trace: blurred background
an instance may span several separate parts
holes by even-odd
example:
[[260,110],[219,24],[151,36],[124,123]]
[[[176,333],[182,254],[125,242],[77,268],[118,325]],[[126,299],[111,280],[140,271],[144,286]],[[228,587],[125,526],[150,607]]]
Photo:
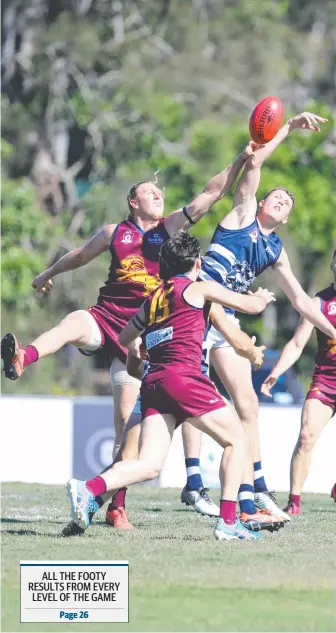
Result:
[[[2,335],[12,330],[26,346],[41,332],[55,325],[66,313],[95,303],[99,288],[107,278],[109,255],[105,254],[84,268],[57,277],[50,297],[37,297],[31,287],[33,278],[66,252],[83,243],[105,223],[118,222],[127,216],[126,194],[133,183],[159,172],[160,184],[166,188],[166,213],[189,202],[210,177],[228,165],[248,142],[248,120],[255,103],[270,93],[284,100],[286,117],[306,109],[330,118],[320,134],[296,133],[279,147],[263,169],[260,196],[279,183],[295,193],[297,204],[288,226],[280,230],[294,270],[306,291],[313,294],[330,282],[329,263],[336,244],[335,195],[336,113],[336,13],[334,0],[188,0],[24,0],[2,0]],[[111,395],[106,358],[85,359],[73,348],[69,347],[31,367],[18,382],[2,381],[4,394]],[[284,296],[277,292],[277,302],[259,319],[242,319],[244,328],[272,349],[269,368],[296,326],[297,316]],[[232,200],[229,195],[201,221],[195,230],[204,250],[220,217],[230,209]],[[300,382],[292,388],[299,394],[286,403],[299,402],[312,370],[315,344],[313,336],[297,366]],[[265,274],[260,283],[274,290],[271,278]]]

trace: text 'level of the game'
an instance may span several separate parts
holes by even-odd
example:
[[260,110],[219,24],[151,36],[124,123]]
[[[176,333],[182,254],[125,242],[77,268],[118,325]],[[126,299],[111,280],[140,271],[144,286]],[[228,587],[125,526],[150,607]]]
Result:
[[20,561],[21,621],[34,623],[43,622],[128,622],[129,600],[129,590],[128,561]]

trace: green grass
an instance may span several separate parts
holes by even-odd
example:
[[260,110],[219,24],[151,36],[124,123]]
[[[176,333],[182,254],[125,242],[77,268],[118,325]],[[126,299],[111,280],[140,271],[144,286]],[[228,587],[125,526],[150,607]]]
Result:
[[[307,495],[303,497],[304,515],[293,519],[289,526],[277,533],[267,535],[258,543],[216,542],[212,537],[213,520],[198,515],[180,504],[178,490],[137,487],[128,492],[128,515],[138,529],[131,531],[115,531],[104,524],[102,511],[95,524],[82,538],[63,539],[57,536],[67,520],[67,504],[62,487],[19,484],[3,484],[2,490],[2,631],[248,631],[335,631],[336,526],[336,506],[327,496]],[[19,560],[85,559],[130,560],[130,624],[20,624],[19,607]],[[212,494],[217,499],[217,491]]]

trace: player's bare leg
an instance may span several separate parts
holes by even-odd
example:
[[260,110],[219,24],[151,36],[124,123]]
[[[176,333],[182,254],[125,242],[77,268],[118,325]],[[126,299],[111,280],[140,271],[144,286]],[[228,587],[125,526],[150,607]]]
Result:
[[182,426],[182,435],[184,450],[187,475],[187,483],[181,493],[181,502],[189,506],[193,506],[196,511],[203,515],[212,516],[219,516],[219,507],[213,502],[208,493],[208,489],[204,487],[200,471],[201,431],[192,424],[185,420]]
[[92,324],[93,318],[86,310],[78,310],[67,315],[58,325],[42,334],[29,345],[25,349],[20,345],[13,334],[8,334],[3,338],[1,346],[1,354],[4,364],[5,377],[15,380],[20,377],[26,366],[46,356],[56,352],[68,343],[78,347],[86,346],[90,342],[92,335]]
[[[113,450],[113,463],[117,463],[120,461],[127,461],[137,458],[139,449],[139,441],[141,426],[141,413],[133,410],[130,415],[126,424],[117,453]],[[134,527],[127,517],[125,506],[125,502],[127,487],[122,487],[113,495],[112,500],[110,493],[106,493],[101,497],[104,503],[110,499],[106,514],[106,520],[107,524],[114,528],[121,529],[131,529]],[[126,385],[129,387],[135,387],[132,385]],[[123,400],[123,394],[121,394],[121,400]],[[121,410],[126,412],[125,408]],[[120,387],[118,390],[121,391]]]
[[302,410],[300,434],[291,460],[290,481],[290,492],[288,504],[284,510],[290,514],[296,515],[300,515],[300,497],[303,486],[308,475],[311,463],[312,452],[324,428],[333,415],[333,409],[317,399],[307,399]]
[[[126,427],[129,418],[134,408],[139,391],[139,385],[131,384],[123,384],[112,386],[114,409],[114,417],[115,439],[113,454],[113,458],[115,458],[119,451],[121,445],[122,437]],[[128,437],[128,445],[131,446],[132,436]],[[131,452],[137,449],[137,445],[131,448]]]
[[247,466],[244,480],[239,490],[239,499],[242,512],[246,519],[255,513],[257,508],[262,511],[269,511],[270,524],[280,525],[289,520],[288,515],[276,505],[274,494],[269,492],[261,469],[259,432],[258,427],[258,416],[259,410],[258,399],[253,387],[250,362],[237,354],[232,347],[220,347],[211,349],[210,354],[216,373],[228,391],[232,399],[238,415],[243,425],[248,439],[251,461],[253,462],[254,480],[250,478],[252,466]]

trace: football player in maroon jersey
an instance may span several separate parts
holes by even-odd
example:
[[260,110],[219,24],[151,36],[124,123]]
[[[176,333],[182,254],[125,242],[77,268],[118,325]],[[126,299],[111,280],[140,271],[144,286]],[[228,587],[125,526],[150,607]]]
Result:
[[[108,352],[111,362],[111,378],[114,402],[115,445],[114,456],[118,451],[126,422],[133,409],[141,384],[126,372],[126,352],[118,342],[118,334],[141,305],[143,301],[160,282],[158,271],[158,255],[161,245],[172,235],[196,223],[208,212],[212,205],[227,193],[236,179],[247,158],[254,153],[250,143],[242,154],[228,167],[210,180],[199,195],[188,205],[163,218],[164,204],[163,193],[154,182],[148,181],[138,183],[132,187],[127,197],[129,213],[128,219],[118,224],[107,224],[84,245],[67,253],[54,264],[35,278],[31,286],[38,292],[47,293],[52,289],[53,279],[56,275],[84,266],[104,252],[109,251],[112,257],[107,282],[100,290],[96,305],[88,309],[78,310],[69,314],[57,325],[40,336],[26,347],[21,347],[13,333],[9,333],[2,339],[1,356],[3,360],[5,376],[12,380],[18,379],[29,365],[50,354],[54,353],[67,344],[72,344],[85,354],[92,354],[104,349]],[[124,502],[122,491],[109,507],[107,521],[114,526],[117,521],[120,527],[131,527],[123,510]],[[199,463],[200,434],[197,430],[185,428],[185,445],[190,457],[194,458],[196,449]],[[209,515],[218,515],[218,510],[201,485],[197,496],[207,503]],[[202,481],[199,473],[198,481]]]
[[[290,475],[290,495],[285,511],[290,514],[299,515],[301,511],[300,506],[300,495],[309,471],[313,449],[326,424],[336,414],[336,340],[330,338],[316,328],[317,341],[318,345],[311,385],[308,391],[302,413],[300,434],[292,457]],[[277,363],[262,385],[262,392],[267,396],[272,397],[270,391],[279,377],[299,359],[312,333],[314,327],[306,318],[301,318],[293,337],[286,345]],[[313,300],[331,324],[336,328],[336,251],[335,249],[331,266],[334,280],[327,288],[319,292]]]

